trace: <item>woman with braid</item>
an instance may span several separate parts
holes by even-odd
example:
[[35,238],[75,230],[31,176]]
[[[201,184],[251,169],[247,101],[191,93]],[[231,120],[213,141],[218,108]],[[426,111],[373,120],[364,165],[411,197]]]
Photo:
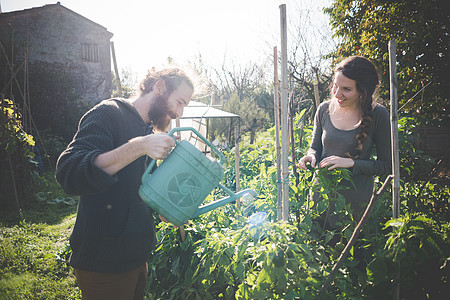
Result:
[[[306,164],[310,163],[313,167],[326,168],[330,170],[337,168],[346,168],[350,170],[355,187],[346,180],[340,182],[349,188],[340,191],[355,213],[361,214],[371,197],[373,190],[375,175],[391,174],[391,150],[389,113],[385,107],[376,103],[376,94],[379,83],[379,75],[374,65],[370,60],[360,56],[353,56],[347,58],[337,65],[331,87],[331,99],[323,103],[319,106],[314,119],[314,126],[310,148],[306,156],[302,157],[299,162],[298,166],[306,171]],[[373,148],[376,148],[376,159],[371,158]],[[314,201],[320,195],[313,195]]]

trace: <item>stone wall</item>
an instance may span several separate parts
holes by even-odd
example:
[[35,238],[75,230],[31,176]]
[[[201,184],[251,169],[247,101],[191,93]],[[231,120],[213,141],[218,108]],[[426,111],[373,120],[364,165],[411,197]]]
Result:
[[[6,53],[0,50],[0,90],[6,98],[15,98],[20,106],[26,90],[23,78],[28,78],[29,97],[32,109],[32,115],[36,115],[37,128],[55,127],[55,124],[48,124],[50,119],[56,116],[48,116],[48,120],[44,120],[46,111],[39,111],[39,106],[54,105],[59,104],[63,107],[79,107],[83,109],[90,107],[102,100],[111,97],[111,70],[110,41],[112,34],[104,27],[70,10],[59,4],[52,4],[41,7],[0,14],[0,40]],[[10,67],[10,62],[14,63],[13,71]]]

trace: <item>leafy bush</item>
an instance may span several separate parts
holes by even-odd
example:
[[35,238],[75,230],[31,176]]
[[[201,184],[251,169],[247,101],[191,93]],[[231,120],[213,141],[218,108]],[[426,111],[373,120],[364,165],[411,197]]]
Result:
[[[159,224],[158,236],[160,243],[149,261],[150,274],[148,285],[148,295],[153,299],[316,299],[324,282],[351,236],[358,221],[340,194],[337,183],[344,178],[350,179],[348,170],[311,170],[299,173],[297,179],[290,169],[290,216],[289,223],[277,221],[275,147],[274,138],[259,139],[255,144],[241,146],[240,159],[241,188],[253,188],[259,196],[253,201],[243,198],[240,210],[234,205],[225,206],[197,218],[186,227],[186,239],[183,243],[177,230],[166,224]],[[403,299],[415,299],[416,295],[440,297],[445,294],[448,278],[448,231],[448,219],[430,212],[431,204],[448,198],[448,187],[403,181],[402,202],[403,219],[392,220],[390,194],[382,195],[359,239],[354,245],[322,299],[384,299],[392,297],[398,283]],[[234,155],[228,153],[229,166],[225,171],[225,183],[231,189],[235,186]],[[332,229],[324,226],[323,215],[335,215],[340,227]],[[315,191],[325,196],[320,203],[310,202],[310,194]],[[403,153],[402,168],[409,167],[411,153]],[[302,146],[307,146],[311,127],[307,127]],[[219,192],[214,191],[207,201],[220,196]],[[421,163],[422,156],[418,154],[414,166]],[[306,150],[298,149],[295,153],[300,156]],[[429,272],[435,273],[426,281]],[[259,215],[260,222],[254,222]],[[299,131],[295,130],[297,140]]]
[[36,172],[36,162],[33,160],[34,154],[32,150],[35,144],[33,136],[25,132],[22,126],[20,112],[12,101],[7,99],[1,99],[0,122],[0,173],[1,177],[0,186],[2,193],[0,204],[0,210],[5,210],[8,206],[12,206],[12,203],[16,202],[16,207],[20,208],[19,199],[25,199],[30,196],[30,185],[28,184],[32,179],[33,172]]

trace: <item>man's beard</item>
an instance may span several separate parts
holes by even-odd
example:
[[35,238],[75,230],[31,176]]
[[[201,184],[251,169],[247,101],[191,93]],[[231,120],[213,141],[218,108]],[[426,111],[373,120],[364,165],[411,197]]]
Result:
[[168,99],[169,95],[159,95],[154,98],[152,104],[151,102],[150,108],[148,114],[149,119],[152,123],[156,131],[164,132],[167,131],[172,119],[176,119],[176,115],[172,112],[169,111],[168,104]]

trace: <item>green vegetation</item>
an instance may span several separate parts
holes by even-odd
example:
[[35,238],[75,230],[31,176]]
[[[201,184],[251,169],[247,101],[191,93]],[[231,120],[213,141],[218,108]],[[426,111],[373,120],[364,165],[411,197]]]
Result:
[[70,250],[68,243],[68,238],[75,221],[76,207],[76,201],[72,198],[66,196],[54,181],[51,171],[39,179],[39,185],[34,188],[39,188],[36,202],[23,205],[20,216],[15,210],[1,212],[0,234],[0,299],[81,299],[81,295],[76,285],[72,269],[66,264]]
[[[234,205],[227,205],[192,220],[186,227],[186,240],[182,243],[178,230],[163,222],[158,225],[158,244],[149,261],[149,277],[147,295],[149,299],[296,299],[315,299],[353,231],[358,220],[340,197],[336,182],[347,175],[345,170],[311,170],[298,174],[298,185],[294,172],[290,172],[290,201],[291,211],[289,223],[277,221],[275,148],[273,128],[257,136],[255,144],[249,144],[244,137],[240,150],[241,188],[252,188],[259,194],[256,199],[243,198],[241,208]],[[448,255],[449,243],[448,202],[449,186],[441,182],[430,179],[423,175],[414,176],[416,167],[428,174],[435,166],[433,160],[417,151],[404,138],[408,131],[408,120],[401,120],[402,168],[407,175],[402,181],[401,218],[391,220],[390,194],[386,193],[379,202],[368,223],[322,299],[391,299],[396,283],[400,284],[401,299],[438,299],[448,292]],[[70,250],[67,242],[76,212],[76,200],[64,194],[54,180],[52,171],[36,178],[34,186],[35,200],[23,203],[21,216],[13,209],[7,214],[2,210],[0,261],[1,270],[0,299],[81,299],[71,268],[66,265]],[[226,153],[229,164],[225,171],[225,184],[231,188],[235,185],[234,152]],[[315,189],[329,198],[315,204],[308,201],[314,175],[321,179]],[[323,212],[338,219],[338,228],[326,228],[318,215]],[[311,127],[304,127],[303,145],[295,154],[300,157],[309,143]],[[220,190],[215,190],[206,201],[221,197]],[[296,128],[295,137],[298,141],[300,131]],[[297,116],[295,124],[301,119]]]
[[[325,11],[330,17],[332,27],[336,36],[341,37],[341,43],[333,54],[334,59],[338,60],[350,55],[362,55],[374,60],[383,76],[381,91],[382,98],[389,99],[389,58],[387,46],[390,39],[395,39],[396,45],[399,107],[404,107],[401,111],[430,119],[443,121],[448,123],[448,109],[449,105],[447,88],[449,63],[448,54],[449,16],[445,0],[431,0],[427,1],[407,0],[386,1],[382,0],[365,0],[361,1],[343,0],[336,0]],[[409,101],[418,91],[420,96],[411,101]]]
[[[349,174],[344,170],[328,171],[310,170],[296,174],[290,168],[290,217],[288,223],[277,221],[277,185],[274,138],[273,119],[273,88],[261,80],[262,70],[255,65],[250,65],[240,72],[236,69],[223,70],[224,77],[219,72],[215,102],[225,104],[224,109],[241,114],[243,136],[240,142],[240,189],[252,188],[259,194],[256,199],[243,198],[241,207],[227,205],[192,220],[186,227],[186,240],[181,242],[180,231],[165,223],[158,224],[158,244],[149,261],[149,277],[146,296],[151,299],[315,299],[350,237],[359,219],[345,203],[339,193],[336,183]],[[382,195],[362,233],[322,299],[391,299],[398,285],[401,299],[444,299],[449,293],[450,261],[448,155],[433,158],[414,148],[409,140],[418,126],[432,124],[444,127],[448,110],[448,96],[445,91],[448,62],[445,42],[448,35],[448,16],[441,0],[425,1],[403,0],[394,2],[336,0],[327,11],[336,34],[342,42],[330,57],[337,59],[350,55],[365,55],[376,62],[383,76],[382,97],[388,98],[388,67],[387,42],[394,37],[397,43],[399,103],[399,133],[401,168],[400,217],[392,220],[390,191]],[[68,238],[75,219],[77,199],[65,195],[53,178],[52,166],[65,145],[60,136],[68,137],[84,108],[77,106],[74,114],[66,114],[74,108],[69,104],[45,105],[34,111],[50,123],[65,121],[57,137],[53,132],[41,132],[42,144],[47,150],[44,157],[47,172],[39,174],[36,157],[32,150],[35,139],[23,131],[20,114],[11,101],[2,99],[0,138],[0,167],[2,196],[0,200],[0,299],[81,299],[72,270],[66,263],[70,254]],[[301,157],[309,145],[314,105],[310,99],[313,80],[318,80],[322,95],[329,79],[322,71],[313,76],[299,76],[300,64],[293,69],[294,111],[305,113],[305,119],[298,113],[293,121],[296,144],[302,138],[291,157]],[[229,163],[225,171],[224,185],[235,188],[234,149],[225,153]],[[228,122],[219,122],[209,127],[214,137],[221,139],[228,134]],[[337,219],[338,228],[323,227],[320,212]],[[41,86],[49,96],[34,105],[55,101],[44,87],[58,81],[53,75]],[[328,197],[317,204],[309,202],[309,195],[314,190]],[[214,190],[206,201],[223,197],[218,190]],[[74,83],[66,80],[60,90],[67,90]],[[125,86],[125,95],[132,92],[131,86]],[[66,96],[68,100],[77,98],[77,93]],[[320,184],[311,186],[315,175]],[[131,82],[131,73],[121,78]],[[380,187],[383,177],[375,184]]]
[[[295,176],[290,174],[291,188],[290,199],[291,213],[289,223],[277,222],[276,199],[276,171],[274,155],[273,130],[268,130],[265,139],[258,139],[257,143],[243,145],[240,152],[242,188],[251,188],[258,192],[258,198],[253,201],[244,198],[240,210],[233,205],[225,206],[193,220],[186,228],[187,236],[183,243],[177,230],[166,224],[160,224],[158,234],[160,244],[149,261],[150,271],[148,295],[152,299],[316,299],[321,287],[348,241],[358,220],[339,194],[336,182],[347,175],[347,170],[313,170],[299,174],[299,185],[294,184]],[[358,240],[322,299],[388,299],[393,297],[396,285],[400,286],[401,299],[442,299],[448,291],[449,270],[447,264],[449,258],[448,185],[438,183],[430,184],[417,179],[403,183],[401,218],[392,221],[390,192],[382,196]],[[309,203],[312,209],[306,209],[314,173],[320,180],[315,189],[329,197],[316,205]],[[412,149],[405,157],[414,157],[414,162],[406,159],[402,161],[411,169],[430,159]],[[337,219],[338,228],[324,228],[319,216],[322,212]],[[226,171],[226,184],[232,187],[234,182],[233,154],[229,153],[228,159],[231,164]],[[442,208],[431,213],[428,208],[437,206]],[[224,196],[216,194],[209,199]]]

